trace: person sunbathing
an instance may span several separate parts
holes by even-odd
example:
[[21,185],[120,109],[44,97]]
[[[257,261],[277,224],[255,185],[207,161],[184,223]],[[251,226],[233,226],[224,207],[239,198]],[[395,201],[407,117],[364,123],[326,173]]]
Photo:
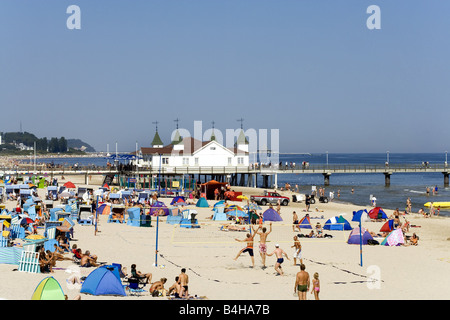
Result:
[[66,257],[62,254],[64,254],[64,250],[61,248],[56,244],[54,244],[55,251],[54,249],[53,256],[54,256],[56,261],[60,261],[67,260],[73,261],[73,259],[68,257]]
[[91,256],[89,251],[86,251],[85,254],[83,254],[81,258],[80,265],[82,267],[98,267],[99,265],[97,262],[97,257],[98,256],[94,255]]
[[136,270],[136,264],[132,264],[131,267],[131,274],[132,278],[139,279],[146,279],[146,284],[150,282],[151,282],[152,274],[150,273],[141,273],[140,271]]
[[223,224],[221,228],[219,229],[222,231],[247,231],[246,227],[245,226],[241,226],[230,224]]

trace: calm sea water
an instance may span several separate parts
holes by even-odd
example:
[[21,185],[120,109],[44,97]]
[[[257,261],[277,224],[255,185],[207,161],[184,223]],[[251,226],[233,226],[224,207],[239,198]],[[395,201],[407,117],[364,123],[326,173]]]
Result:
[[[444,188],[444,179],[442,173],[397,173],[391,175],[391,183],[390,187],[385,187],[384,174],[331,174],[330,179],[330,185],[325,187],[327,197],[330,191],[334,191],[336,201],[348,202],[354,204],[356,209],[360,206],[370,205],[370,196],[374,195],[377,199],[377,206],[390,209],[398,208],[403,211],[406,206],[406,199],[410,196],[413,211],[417,212],[428,201],[450,201],[450,187]],[[383,153],[364,154],[332,153],[328,155],[328,165],[356,164],[365,165],[384,165],[387,159],[387,154]],[[311,193],[312,186],[323,187],[324,181],[322,174],[278,174],[278,185],[283,186],[286,182],[293,186],[298,185],[301,193]],[[445,159],[445,153],[405,153],[399,154],[389,153],[389,164],[415,164],[419,165],[426,161],[432,164],[444,163]],[[327,154],[280,154],[279,162],[294,162],[300,165],[304,160],[312,164],[327,164]],[[48,158],[39,160],[39,162],[71,165],[77,163],[81,166],[90,165],[105,166],[108,160],[104,158]],[[438,194],[426,196],[426,187],[434,188],[438,186]],[[450,210],[441,210],[441,215],[450,216]],[[340,190],[340,198],[336,199],[338,190]],[[350,193],[353,187],[354,194]],[[257,181],[260,186],[262,181]]]

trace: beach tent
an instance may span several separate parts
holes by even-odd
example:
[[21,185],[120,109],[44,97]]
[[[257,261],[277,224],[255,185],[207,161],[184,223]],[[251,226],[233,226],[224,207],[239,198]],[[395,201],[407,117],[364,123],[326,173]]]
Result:
[[353,215],[352,221],[359,222],[370,222],[371,220],[371,219],[368,214],[366,209],[362,210],[360,210],[355,212],[354,210]]
[[208,181],[208,182],[201,184],[201,191],[205,193],[207,199],[214,199],[215,197],[214,191],[217,189],[221,190],[222,187],[226,188],[227,183],[223,183],[213,180]]
[[100,267],[90,273],[86,278],[82,285],[80,292],[81,293],[91,294],[96,296],[101,295],[113,295],[126,296],[124,288],[121,282],[113,271],[108,268]]
[[97,214],[104,215],[109,215],[111,211],[111,209],[110,205],[109,205],[105,203],[101,204],[97,209]]
[[352,230],[350,223],[345,219],[341,216],[337,216],[333,217],[326,221],[324,226],[323,229],[326,230],[336,230],[340,231],[347,230]]
[[32,296],[31,300],[65,300],[65,296],[63,291],[58,281],[52,277],[46,277],[39,283],[34,292]]
[[151,205],[149,214],[152,215],[156,216],[157,214],[160,210],[161,208],[164,212],[165,217],[166,216],[170,214],[170,211],[163,202],[159,201],[156,201]]
[[174,197],[170,204],[173,205],[180,202],[184,202],[185,204],[185,198],[182,196],[177,196],[175,197]]
[[404,241],[403,234],[401,229],[396,229],[390,233],[383,241],[381,244],[381,245],[390,246],[396,246],[404,243]]
[[307,213],[299,222],[298,226],[301,228],[306,229],[312,229],[312,228],[309,215]]
[[380,232],[390,232],[394,230],[394,220],[392,219],[390,219],[384,223],[380,230]]
[[206,199],[207,198],[202,197],[197,201],[196,206],[197,207],[209,207],[209,205]]
[[266,221],[283,221],[283,220],[276,210],[270,208],[265,211],[264,210],[263,216],[263,220]]
[[384,211],[383,211],[381,207],[377,207],[371,210],[370,210],[368,214],[371,219],[388,219],[388,217]]
[[361,233],[362,237],[360,237],[360,228],[358,227],[356,228],[355,228],[350,232],[349,237],[347,243],[350,244],[355,244],[359,245],[362,238],[362,243],[363,245],[367,245],[369,240],[373,239],[372,235],[364,228],[361,228]]

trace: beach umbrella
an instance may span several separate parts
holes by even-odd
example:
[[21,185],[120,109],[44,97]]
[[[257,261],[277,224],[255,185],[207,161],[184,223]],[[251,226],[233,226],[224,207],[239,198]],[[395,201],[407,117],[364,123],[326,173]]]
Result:
[[226,208],[226,210],[234,210],[236,209],[241,211],[243,210],[242,207],[241,207],[237,205],[228,205],[224,208]]
[[25,217],[20,221],[20,225],[24,225],[34,223],[34,221],[28,217]]
[[44,239],[46,238],[42,235],[30,235],[28,236],[24,239],[35,240],[39,240]]
[[246,196],[244,195],[240,195],[235,198],[239,199],[244,200],[248,200],[250,199]]
[[245,212],[241,210],[237,209],[233,209],[231,210],[226,212],[226,214],[231,216],[242,217],[246,218],[248,217],[248,213]]
[[256,210],[262,210],[262,208],[258,205],[254,203],[250,203],[250,205],[246,206],[248,205],[244,206],[245,209]]
[[71,182],[69,181],[67,182],[63,185],[63,186],[67,188],[71,188],[73,189],[77,187]]
[[39,283],[34,292],[32,296],[31,300],[65,300],[65,296],[63,291],[58,281],[52,277],[46,277]]
[[68,198],[72,196],[72,194],[70,192],[66,191],[65,191],[61,193],[60,196],[62,198]]

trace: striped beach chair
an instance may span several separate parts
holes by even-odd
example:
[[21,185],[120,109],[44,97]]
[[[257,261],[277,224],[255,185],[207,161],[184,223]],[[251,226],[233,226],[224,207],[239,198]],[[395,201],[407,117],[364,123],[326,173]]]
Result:
[[23,250],[21,256],[19,263],[18,271],[22,272],[33,273],[40,273],[39,257],[39,253],[31,251]]

